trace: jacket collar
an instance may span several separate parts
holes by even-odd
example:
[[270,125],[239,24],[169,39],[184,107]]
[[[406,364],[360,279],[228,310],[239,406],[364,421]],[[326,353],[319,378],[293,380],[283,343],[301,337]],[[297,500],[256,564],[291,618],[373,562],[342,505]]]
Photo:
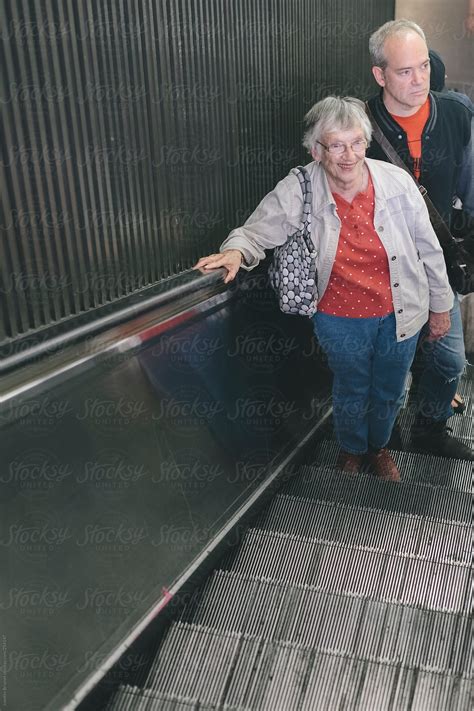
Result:
[[325,172],[321,164],[316,161],[314,161],[306,166],[311,178],[313,189],[313,199],[312,204],[313,214],[315,215],[322,211],[330,205],[334,205],[333,212],[335,209],[336,204],[328,183]]
[[[398,179],[400,169],[395,169],[395,174],[392,173],[394,166],[390,163],[373,159],[366,158],[366,163],[372,178],[376,203],[381,206],[381,202],[400,196],[407,192],[406,182]],[[417,189],[414,183],[413,187]]]
[[[386,108],[382,98],[383,96],[383,88],[378,95],[374,97],[370,102],[371,109],[377,122],[384,132],[399,133],[403,130],[397,122],[392,117]],[[423,130],[423,134],[429,134],[433,129],[436,123],[438,114],[438,108],[435,94],[429,91],[430,105],[430,111],[428,119]]]

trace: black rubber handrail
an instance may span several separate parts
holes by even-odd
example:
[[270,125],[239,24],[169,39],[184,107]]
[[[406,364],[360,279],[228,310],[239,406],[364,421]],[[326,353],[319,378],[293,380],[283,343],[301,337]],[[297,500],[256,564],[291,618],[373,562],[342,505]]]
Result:
[[164,305],[174,300],[210,286],[219,284],[227,271],[222,268],[206,274],[191,269],[172,279],[173,285],[154,295],[117,310],[112,313],[70,330],[24,350],[2,359],[0,363],[0,373],[14,369],[40,357],[47,353],[51,353],[89,335],[114,326],[149,309]]

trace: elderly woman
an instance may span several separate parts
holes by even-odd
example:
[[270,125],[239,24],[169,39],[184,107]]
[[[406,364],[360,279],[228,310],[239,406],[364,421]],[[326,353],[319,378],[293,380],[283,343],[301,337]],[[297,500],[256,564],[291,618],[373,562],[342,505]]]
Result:
[[[337,465],[345,471],[354,474],[366,467],[382,479],[397,481],[401,477],[386,447],[403,398],[405,380],[414,356],[420,328],[428,321],[430,339],[437,339],[448,333],[453,296],[448,280],[442,251],[430,223],[425,203],[411,178],[402,170],[388,163],[367,159],[364,154],[371,139],[371,127],[362,102],[353,98],[328,97],[313,106],[305,117],[307,128],[303,142],[314,160],[306,166],[312,185],[312,211],[311,234],[317,253],[317,313],[312,317],[315,333],[333,371],[333,400],[335,433],[341,448]],[[303,199],[298,177],[291,173],[267,195],[242,227],[233,230],[220,247],[220,253],[201,258],[194,268],[212,269],[222,267],[227,269],[226,282],[232,281],[240,267],[252,270],[264,256],[264,250],[283,244],[300,224]]]

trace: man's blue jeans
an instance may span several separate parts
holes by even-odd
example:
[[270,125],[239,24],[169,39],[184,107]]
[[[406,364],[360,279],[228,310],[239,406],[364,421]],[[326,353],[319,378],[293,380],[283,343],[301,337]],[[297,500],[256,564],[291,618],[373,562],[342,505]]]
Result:
[[428,341],[424,338],[427,333],[427,324],[421,331],[418,351],[415,362],[416,370],[420,373],[417,377],[416,402],[419,417],[440,421],[446,421],[453,413],[451,402],[456,392],[460,377],[465,367],[465,352],[459,299],[456,294],[454,304],[450,313],[451,323],[450,330],[446,336],[437,341]]
[[329,365],[334,375],[333,386],[333,416],[336,437],[342,449],[348,453],[359,454],[367,452],[369,448],[380,449],[388,443],[396,417],[403,401],[405,381],[414,357],[419,333],[401,342],[396,342],[395,317],[393,313],[383,317],[365,318],[353,318],[339,317],[317,312],[313,318],[314,330],[320,345],[328,358]]

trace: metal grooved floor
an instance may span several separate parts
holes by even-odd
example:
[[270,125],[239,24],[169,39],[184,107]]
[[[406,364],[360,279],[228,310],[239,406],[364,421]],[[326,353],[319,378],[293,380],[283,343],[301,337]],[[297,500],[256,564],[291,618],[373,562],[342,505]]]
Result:
[[[318,444],[308,463],[288,482],[245,535],[238,549],[214,572],[177,621],[172,623],[159,647],[148,674],[140,686],[121,686],[108,704],[107,711],[173,711],[223,709],[230,711],[294,711],[464,711],[473,707],[471,590],[472,584],[472,499],[473,463],[393,450],[393,455],[402,472],[402,483],[383,482],[368,476],[348,477],[335,469],[337,446],[329,439]],[[467,373],[461,387],[467,405],[465,415],[453,418],[457,436],[472,443],[472,372]],[[402,446],[407,444],[411,413],[408,403],[400,418]]]

